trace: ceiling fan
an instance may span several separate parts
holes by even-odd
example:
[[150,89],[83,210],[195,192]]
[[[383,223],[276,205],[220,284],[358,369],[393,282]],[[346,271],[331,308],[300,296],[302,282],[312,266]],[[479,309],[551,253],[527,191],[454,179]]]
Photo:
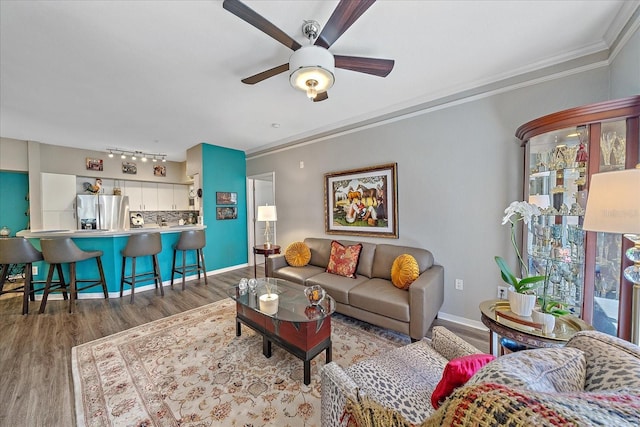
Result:
[[339,68],[384,77],[390,73],[394,65],[394,60],[351,56],[333,55],[328,49],[376,0],[341,0],[321,32],[319,23],[313,20],[305,21],[302,27],[303,35],[309,39],[309,45],[303,46],[266,19],[238,0],[224,0],[222,7],[294,51],[290,58],[289,62],[240,80],[246,84],[253,84],[290,70],[290,83],[295,88],[305,91],[308,97],[316,102],[328,99],[327,90],[332,87],[335,80],[334,69]]

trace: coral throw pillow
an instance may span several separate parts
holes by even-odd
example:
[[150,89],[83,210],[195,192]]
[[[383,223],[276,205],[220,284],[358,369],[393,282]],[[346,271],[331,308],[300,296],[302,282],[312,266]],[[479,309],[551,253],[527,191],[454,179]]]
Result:
[[362,244],[360,244],[349,246],[345,246],[336,241],[332,241],[331,246],[331,250],[329,262],[326,271],[329,273],[335,274],[351,278],[356,278],[356,272],[360,255],[362,248]]
[[408,254],[402,254],[397,257],[392,264],[391,273],[391,281],[396,287],[407,290],[413,282],[419,277],[419,267],[415,258]]
[[437,409],[444,400],[457,388],[462,386],[479,370],[488,363],[495,359],[495,356],[488,354],[473,354],[450,360],[443,371],[443,377],[437,385],[432,394],[431,401],[434,408]]
[[304,266],[308,264],[311,258],[311,252],[308,246],[303,242],[295,242],[290,244],[287,248],[285,252],[285,258],[288,264],[292,266],[299,267]]

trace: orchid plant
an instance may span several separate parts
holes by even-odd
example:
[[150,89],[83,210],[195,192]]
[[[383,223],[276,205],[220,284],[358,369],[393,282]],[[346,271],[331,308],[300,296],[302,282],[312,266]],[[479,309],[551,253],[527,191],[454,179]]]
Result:
[[504,211],[505,215],[502,222],[503,226],[509,222],[511,230],[511,242],[517,256],[521,269],[521,273],[522,279],[519,279],[511,270],[504,259],[495,255],[495,260],[501,271],[501,275],[504,282],[512,286],[517,293],[530,293],[536,288],[545,280],[545,276],[529,276],[529,271],[527,266],[523,259],[516,240],[516,225],[518,221],[522,221],[526,224],[529,224],[534,216],[540,215],[540,211],[537,206],[523,201],[514,201]]

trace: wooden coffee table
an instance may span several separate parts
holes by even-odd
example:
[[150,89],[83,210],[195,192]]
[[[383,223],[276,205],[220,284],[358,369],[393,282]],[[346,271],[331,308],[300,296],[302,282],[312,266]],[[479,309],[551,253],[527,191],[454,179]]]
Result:
[[[304,362],[304,384],[309,385],[311,380],[310,367],[310,361],[323,351],[326,351],[326,363],[331,362],[332,355],[331,332],[331,315],[335,310],[335,301],[328,295],[316,306],[311,306],[304,292],[304,287],[281,279],[272,278],[258,279],[258,285],[254,293],[248,289],[242,293],[237,285],[228,289],[228,295],[236,301],[236,336],[241,336],[241,325],[245,324],[263,337],[263,353],[266,358],[271,357],[271,343],[276,344]],[[273,293],[277,293],[279,297],[278,309],[275,314],[266,314],[259,310],[259,297],[267,292],[265,284],[268,280]]]

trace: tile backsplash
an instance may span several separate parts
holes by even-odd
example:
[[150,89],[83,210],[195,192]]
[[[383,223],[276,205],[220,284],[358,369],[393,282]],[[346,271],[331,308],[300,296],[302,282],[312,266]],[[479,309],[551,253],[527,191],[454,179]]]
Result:
[[[141,214],[145,224],[156,224],[160,225],[163,222],[169,225],[177,225],[180,219],[184,220],[185,224],[197,224],[197,217],[198,213],[195,211],[130,211],[130,217],[134,217]],[[133,228],[140,226],[135,224],[130,219],[130,226]]]

